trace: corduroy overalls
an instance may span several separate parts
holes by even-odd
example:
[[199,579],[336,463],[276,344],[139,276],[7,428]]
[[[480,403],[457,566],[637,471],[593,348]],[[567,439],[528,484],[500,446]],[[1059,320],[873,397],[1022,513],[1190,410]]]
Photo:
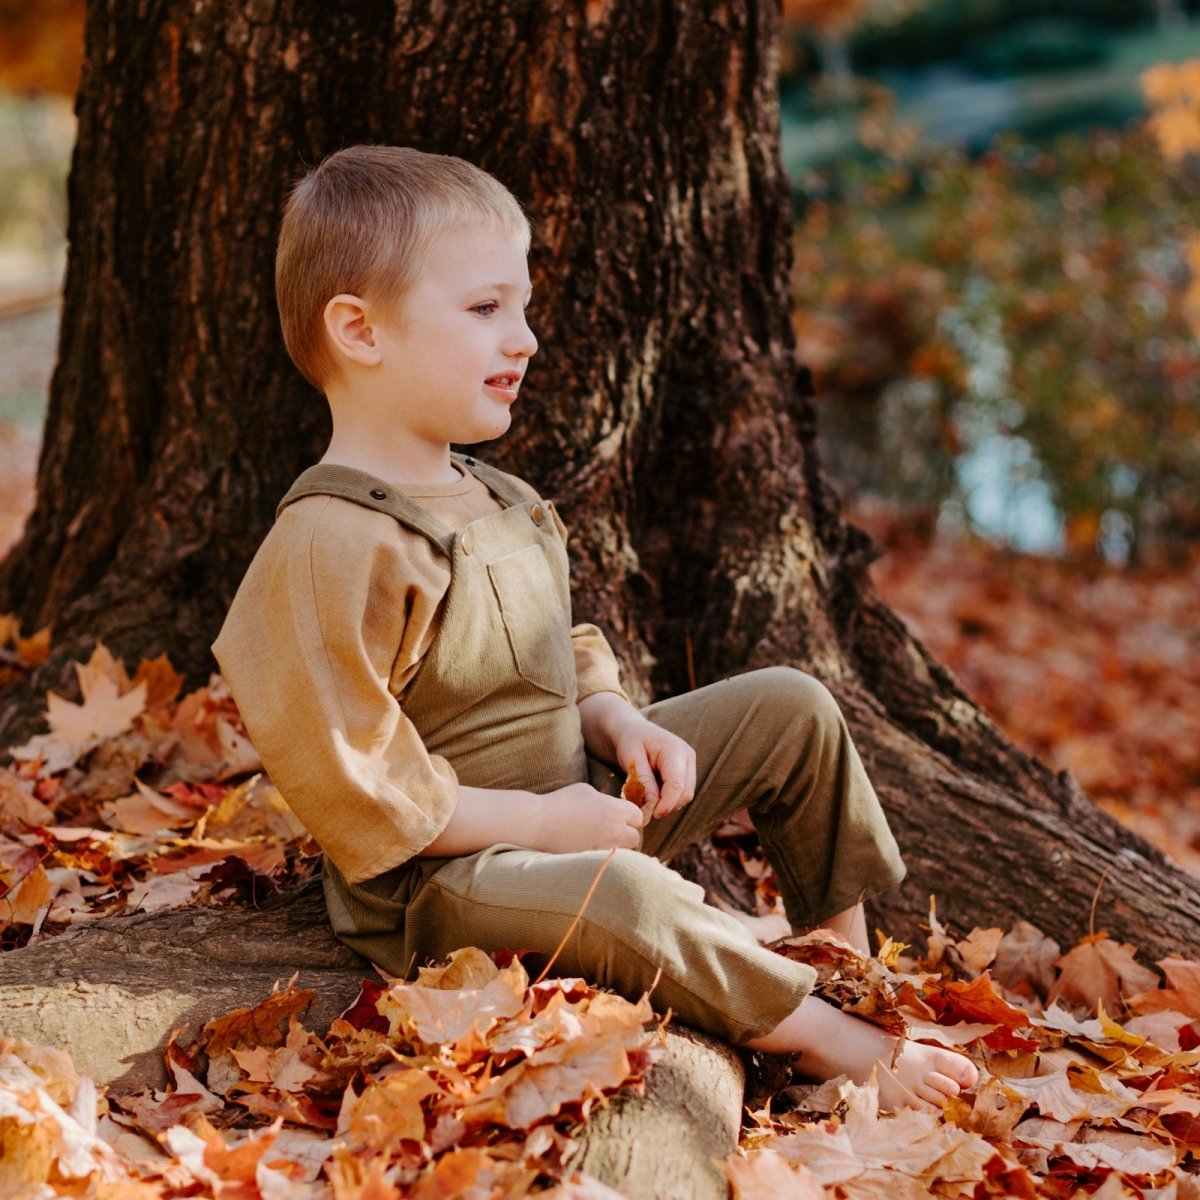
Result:
[[[581,920],[554,965],[561,975],[580,975],[635,999],[659,979],[650,999],[657,1010],[673,1009],[679,1020],[739,1043],[767,1033],[811,990],[816,972],[761,948],[741,922],[703,902],[703,891],[664,864],[666,860],[742,808],[749,808],[794,927],[811,926],[898,882],[905,873],[896,845],[833,696],[815,677],[789,668],[772,668],[740,675],[642,709],[648,718],[682,737],[697,751],[697,789],[690,804],[643,829],[640,850],[618,849],[606,868]],[[450,560],[451,578],[436,639],[403,697],[403,708],[431,752],[446,757],[463,785],[546,793],[585,779],[600,787],[612,769],[586,755],[576,703],[567,553],[546,503],[527,500],[507,475],[465,456],[455,455],[506,507],[457,531],[371,474],[322,463],[303,472],[276,510],[307,494],[332,494],[387,513],[435,544]],[[360,884],[350,884],[326,855],[323,878],[328,911],[337,937],[391,974],[403,977],[460,947],[532,949],[524,961],[534,974],[559,944],[609,853],[605,850],[555,854],[523,848],[516,827],[513,841],[455,858],[417,857]],[[608,790],[616,792],[624,778],[618,771]]]

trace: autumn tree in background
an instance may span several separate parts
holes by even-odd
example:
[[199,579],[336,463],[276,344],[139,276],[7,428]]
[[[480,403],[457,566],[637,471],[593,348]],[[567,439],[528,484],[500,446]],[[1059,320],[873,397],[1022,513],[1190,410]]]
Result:
[[1178,148],[1196,123],[1195,111],[1177,97],[1194,66],[1149,71],[1150,94],[1169,104],[1147,122],[1060,136],[1044,146],[1006,133],[974,160],[955,147],[931,146],[894,118],[891,93],[874,86],[857,122],[862,145],[853,170],[807,173],[806,202],[798,233],[797,322],[801,351],[817,377],[825,442],[844,477],[932,515],[954,502],[965,508],[962,465],[987,438],[1012,448],[1011,470],[1044,489],[1047,510],[1062,520],[1065,550],[1076,560],[1161,564],[1183,560],[1200,533],[1200,343],[1197,336],[1196,270],[1195,227],[1200,218],[1200,177]]
[[323,452],[330,432],[326,406],[287,361],[271,295],[275,231],[286,190],[302,168],[347,143],[386,141],[465,156],[499,177],[535,215],[533,322],[540,341],[513,433],[480,455],[528,478],[557,501],[571,529],[576,613],[609,631],[633,695],[645,699],[780,661],[810,669],[836,692],[907,857],[910,875],[877,915],[899,931],[927,912],[930,891],[956,920],[1004,925],[1024,916],[1068,943],[1085,929],[1095,893],[1103,892],[1106,928],[1153,954],[1196,947],[1200,902],[1193,880],[1094,808],[1075,782],[1018,751],[882,603],[865,572],[877,549],[843,518],[816,451],[811,376],[798,356],[791,318],[792,240],[788,181],[780,163],[776,76],[780,14],[775,3],[511,3],[338,9],[299,4],[265,16],[225,2],[201,9],[171,0],[140,16],[113,0],[89,4],[60,345],[38,475],[38,506],[0,571],[0,611],[14,611],[27,629],[53,626],[53,651],[35,673],[0,696],[0,743],[11,745],[33,733],[48,690],[77,695],[71,665],[101,640],[130,664],[165,651],[194,687],[215,669],[208,648],[243,572],[293,478]]
[[16,93],[73,95],[78,87],[83,49],[84,0],[39,0],[35,5],[23,0],[0,0],[0,87]]

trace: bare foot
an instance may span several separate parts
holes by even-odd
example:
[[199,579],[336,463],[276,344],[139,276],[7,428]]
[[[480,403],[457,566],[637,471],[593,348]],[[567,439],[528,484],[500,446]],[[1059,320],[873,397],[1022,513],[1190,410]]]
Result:
[[978,1082],[978,1070],[964,1055],[939,1047],[906,1041],[893,1066],[892,1059],[898,1040],[874,1025],[844,1012],[817,997],[807,996],[795,1011],[766,1036],[745,1043],[750,1048],[772,1053],[797,1055],[796,1066],[801,1073],[825,1080],[845,1073],[858,1084],[866,1083],[875,1070],[881,1109],[891,1110],[907,1106],[938,1109],[950,1098]]

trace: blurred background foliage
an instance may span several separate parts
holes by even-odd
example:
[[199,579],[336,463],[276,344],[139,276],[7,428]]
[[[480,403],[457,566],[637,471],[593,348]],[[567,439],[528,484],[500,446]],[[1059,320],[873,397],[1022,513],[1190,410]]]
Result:
[[1122,563],[1156,562],[1189,551],[1200,533],[1200,412],[1196,302],[1188,261],[1200,206],[1200,174],[1187,139],[1196,133],[1200,83],[1192,68],[1160,65],[1200,50],[1200,34],[1183,3],[902,0],[797,0],[784,6],[790,15],[781,98],[785,158],[793,180],[797,221],[796,321],[803,357],[815,369],[826,459],[851,504],[867,494],[900,507],[915,526],[979,532],[1016,548]]

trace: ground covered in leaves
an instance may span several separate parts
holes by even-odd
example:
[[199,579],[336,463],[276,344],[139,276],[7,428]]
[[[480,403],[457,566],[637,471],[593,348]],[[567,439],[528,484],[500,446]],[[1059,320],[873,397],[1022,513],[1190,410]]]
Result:
[[[517,955],[489,957],[469,947],[410,982],[364,980],[358,1000],[326,1029],[310,1030],[302,1020],[311,995],[295,977],[255,1006],[212,1018],[193,1042],[171,1041],[166,1054],[169,1089],[114,1095],[77,1074],[65,1049],[0,1039],[0,1196],[211,1197],[367,1200],[476,1196],[612,1197],[618,1193],[570,1169],[575,1129],[593,1107],[641,1081],[661,1051],[663,1022],[644,997],[636,1004],[574,979],[529,979]],[[820,995],[900,1035],[957,1048],[980,1066],[980,1084],[938,1113],[878,1114],[874,1089],[841,1079],[817,1084],[759,1064],[740,1148],[725,1164],[734,1197],[1193,1197],[1200,1142],[1200,962],[1163,960],[1163,979],[1101,930],[1065,951],[1028,924],[952,936],[932,908],[921,950],[887,940],[869,961],[831,937],[783,938],[773,948],[817,967]],[[0,922],[5,949],[38,942],[71,925],[135,909],[249,902],[311,876],[319,854],[267,779],[221,679],[181,698],[181,679],[164,658],[142,663],[131,679],[101,644],[79,671],[81,703],[48,697],[48,731],[19,746],[0,773]],[[18,678],[46,653],[47,634],[24,639],[11,622],[0,633],[9,679]],[[727,840],[759,880],[760,916],[775,906],[771,879],[733,837]]]
[[1007,552],[981,540],[924,540],[896,511],[874,505],[851,514],[888,552],[870,567],[873,583],[940,663],[950,668],[964,689],[1016,743],[1056,769],[1069,769],[1094,801],[1191,870],[1200,872],[1200,546],[1176,561],[1133,568],[1065,562],[1048,557]]

